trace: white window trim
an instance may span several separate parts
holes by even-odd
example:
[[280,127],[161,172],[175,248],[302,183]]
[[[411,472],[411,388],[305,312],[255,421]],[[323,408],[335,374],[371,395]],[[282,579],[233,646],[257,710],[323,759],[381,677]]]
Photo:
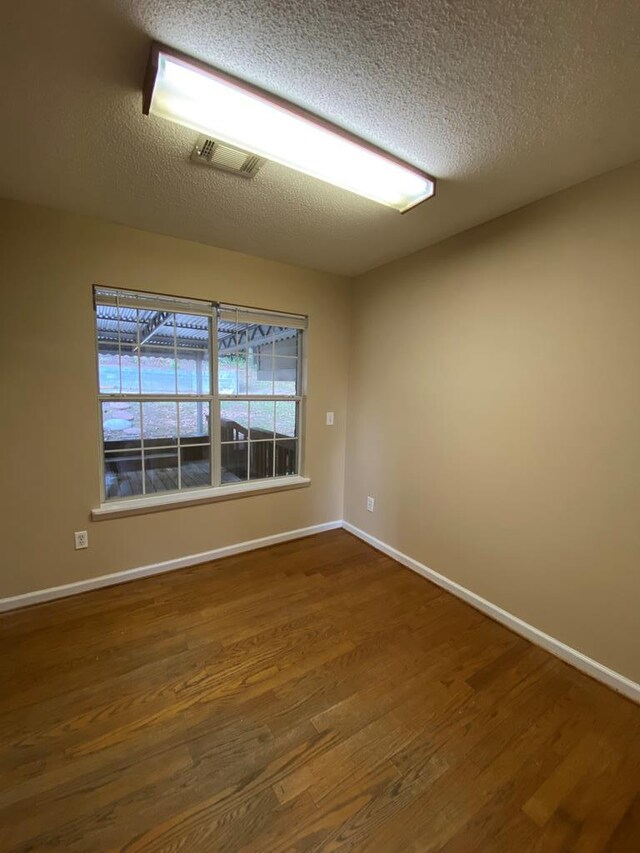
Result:
[[299,475],[291,475],[284,477],[249,481],[221,486],[196,488],[190,490],[159,493],[138,498],[130,497],[119,501],[111,500],[90,511],[93,521],[110,518],[147,513],[253,495],[304,487],[311,484],[310,478]]
[[[308,319],[303,316],[190,299],[130,291],[133,305],[139,305],[137,297],[144,296],[154,308],[160,306],[175,312],[182,303],[189,303],[186,312],[203,314],[212,318],[211,361],[211,394],[198,396],[209,403],[215,433],[210,433],[211,463],[212,477],[220,478],[220,429],[219,406],[226,400],[251,401],[257,399],[290,401],[297,403],[298,474],[164,492],[115,500],[106,498],[104,483],[104,461],[100,434],[100,456],[101,504],[91,510],[91,520],[98,520],[153,512],[309,486],[312,480],[301,473],[305,470],[306,374],[306,335],[301,336],[301,349],[298,356],[298,388],[302,391],[295,395],[221,395],[217,389],[218,358],[212,355],[217,352],[217,320],[219,315],[241,313],[254,321],[279,322],[306,332]],[[194,395],[169,394],[121,394],[99,393],[98,340],[94,330],[96,350],[96,372],[98,380],[98,403],[100,425],[102,403],[113,398],[149,402],[161,399],[194,402]],[[117,300],[128,291],[95,285],[93,290],[118,290],[119,295],[113,304],[123,304]],[[111,304],[110,300],[100,297],[100,303]]]

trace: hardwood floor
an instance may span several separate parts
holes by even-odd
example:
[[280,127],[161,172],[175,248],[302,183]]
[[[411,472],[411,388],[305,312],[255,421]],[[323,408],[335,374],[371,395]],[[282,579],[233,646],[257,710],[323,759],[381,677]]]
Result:
[[0,773],[0,850],[4,851],[252,851],[442,851],[460,853],[583,851],[640,851],[640,708],[586,677],[340,530],[1,616]]

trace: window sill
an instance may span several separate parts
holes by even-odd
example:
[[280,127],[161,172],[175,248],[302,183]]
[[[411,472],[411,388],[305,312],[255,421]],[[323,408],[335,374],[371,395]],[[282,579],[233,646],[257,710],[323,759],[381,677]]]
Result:
[[206,503],[238,498],[245,496],[304,487],[310,484],[310,479],[302,476],[288,476],[269,480],[243,483],[217,487],[203,488],[178,493],[176,492],[136,498],[130,498],[104,503],[90,512],[93,521],[149,513]]

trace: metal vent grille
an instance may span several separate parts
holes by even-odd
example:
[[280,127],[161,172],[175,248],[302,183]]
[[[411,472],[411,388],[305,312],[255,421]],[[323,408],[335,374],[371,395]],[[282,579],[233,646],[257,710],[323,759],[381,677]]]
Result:
[[191,155],[191,160],[200,164],[209,166],[247,178],[253,177],[264,163],[264,159],[250,153],[210,138],[199,135]]

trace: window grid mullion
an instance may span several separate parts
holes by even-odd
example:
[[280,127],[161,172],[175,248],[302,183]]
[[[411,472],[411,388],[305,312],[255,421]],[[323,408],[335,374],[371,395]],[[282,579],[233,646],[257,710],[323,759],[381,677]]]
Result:
[[[142,493],[146,495],[146,475],[145,454],[144,431],[144,410],[141,400],[139,404],[140,412],[140,428],[141,450],[141,475]],[[138,375],[138,388],[141,395],[142,393],[142,357],[140,341],[140,310],[136,308],[136,344]]]
[[298,395],[263,395],[255,394],[253,395],[219,395],[219,399],[222,401],[239,402],[265,401],[284,402],[300,402],[302,397]]
[[117,312],[117,320],[118,342],[118,385],[120,393],[122,393],[122,352],[121,329],[121,324],[120,311],[119,306],[116,308]]
[[[180,415],[180,405],[177,399],[175,403],[176,408],[177,440],[177,463],[178,485],[178,490],[182,491],[182,474],[181,451],[181,438]],[[174,340],[174,370],[176,398],[179,391],[178,372],[177,330],[177,316],[174,312],[173,316]]]
[[209,427],[210,431],[210,483],[219,487],[222,483],[221,470],[221,438],[219,380],[218,335],[218,310],[214,310],[212,314],[209,337],[209,367],[211,402],[209,409],[210,415]]
[[143,395],[135,394],[98,394],[98,400],[106,402],[112,401],[145,402],[206,402],[214,400],[214,395],[204,394],[200,395],[196,394],[186,395],[147,394]]

